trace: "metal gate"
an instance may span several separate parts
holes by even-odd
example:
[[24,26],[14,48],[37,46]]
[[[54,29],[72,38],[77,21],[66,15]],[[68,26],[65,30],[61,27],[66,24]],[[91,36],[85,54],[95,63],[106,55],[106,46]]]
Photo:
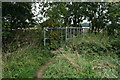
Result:
[[54,32],[58,35],[59,35],[62,40],[64,38],[65,42],[66,41],[78,35],[79,33],[80,35],[83,31],[83,28],[81,27],[71,27],[57,28],[50,28],[46,27],[45,29],[44,27],[44,47],[46,44],[46,40],[49,39],[53,39],[49,34],[51,33],[49,32]]

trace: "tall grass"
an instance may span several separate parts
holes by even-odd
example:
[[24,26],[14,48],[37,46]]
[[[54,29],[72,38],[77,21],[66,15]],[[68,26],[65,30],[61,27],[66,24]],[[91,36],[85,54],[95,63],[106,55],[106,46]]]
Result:
[[[55,57],[52,59],[52,63],[44,70],[44,73],[43,78],[118,78],[119,75],[118,70],[119,60],[118,62],[120,47],[120,42],[119,38],[116,38],[101,34],[93,35],[95,34],[85,34],[78,36],[70,40],[65,44],[61,43],[64,45],[62,47],[57,49],[56,52],[57,53]],[[20,42],[23,44],[27,42],[29,42],[27,44],[23,45],[20,47],[15,47],[15,49],[10,52],[9,51],[4,53],[2,60],[3,58],[3,77],[6,78],[31,78],[35,77],[36,74],[41,65],[42,65],[48,61],[48,59],[52,58],[53,55],[50,54],[50,49],[46,47],[43,48],[42,43],[42,34],[37,34],[42,32],[37,31],[29,31],[28,34],[24,33],[19,35],[24,39],[19,39],[15,40],[17,45],[10,45],[10,49],[14,46],[18,46],[19,41]],[[36,34],[37,36],[37,38],[31,38],[35,36]]]
[[[49,65],[44,71],[45,75],[44,73],[43,78],[117,78],[119,77],[118,68],[119,63],[118,58],[119,60],[118,54],[115,52],[119,49],[113,49],[114,47],[119,48],[118,46],[114,46],[110,43],[113,39],[109,36],[101,34],[96,35],[92,34],[84,34],[84,35],[74,38],[68,42],[61,48],[57,50],[57,55],[53,60],[52,64]],[[119,40],[118,41],[119,43]]]
[[6,78],[31,78],[35,77],[36,73],[40,67],[42,65],[48,61],[52,56],[50,53],[50,50],[49,52],[46,48],[46,50],[42,50],[41,48],[34,46],[29,46],[28,48],[24,49],[25,47],[23,49],[16,52],[15,53],[8,56],[3,56],[3,77]]
[[6,47],[4,47],[3,55],[2,60],[3,58],[3,78],[31,78],[35,77],[37,72],[41,65],[48,61],[52,56],[53,55],[51,55],[49,50],[44,48],[42,45],[42,35],[41,31],[37,30],[30,30],[23,32],[24,31],[16,33],[16,36],[13,42],[10,43],[12,44],[7,44]]

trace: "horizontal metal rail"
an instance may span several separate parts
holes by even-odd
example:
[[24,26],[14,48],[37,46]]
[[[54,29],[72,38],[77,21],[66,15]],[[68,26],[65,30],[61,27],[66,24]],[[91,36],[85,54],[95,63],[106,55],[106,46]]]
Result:
[[63,38],[64,36],[65,40],[66,41],[71,38],[72,38],[78,34],[78,33],[82,33],[84,29],[85,28],[87,27],[82,27],[84,28],[80,27],[65,27],[53,28],[45,27],[44,30],[44,47],[46,44],[46,40],[49,39],[54,39],[49,36],[46,35],[50,34],[50,31],[55,31],[57,32],[55,33],[60,32],[59,36],[61,37],[59,38]]

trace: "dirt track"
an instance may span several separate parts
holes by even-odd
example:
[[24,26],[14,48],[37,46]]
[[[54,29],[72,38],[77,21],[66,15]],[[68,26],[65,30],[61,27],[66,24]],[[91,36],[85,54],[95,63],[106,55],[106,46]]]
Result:
[[36,75],[36,76],[35,80],[41,80],[43,74],[44,74],[43,70],[51,63],[51,60],[48,61],[48,62],[41,66]]
[[[49,60],[44,64],[41,66],[36,75],[35,80],[41,80],[42,77],[44,73],[43,71],[52,61],[52,59]],[[56,54],[56,51],[51,51],[51,54]]]

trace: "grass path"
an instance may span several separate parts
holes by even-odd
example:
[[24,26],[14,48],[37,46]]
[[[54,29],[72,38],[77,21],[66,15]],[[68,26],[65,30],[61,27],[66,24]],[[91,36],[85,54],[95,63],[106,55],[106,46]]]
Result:
[[43,70],[51,63],[51,59],[46,62],[48,63],[43,64],[38,71],[36,76],[36,80],[40,80],[40,77],[41,79],[43,74],[44,74]]
[[[43,71],[50,63],[51,65],[52,60],[54,57],[53,58],[49,60],[44,64],[41,66],[36,75],[35,80],[40,80],[42,77],[44,73]],[[56,51],[51,51],[51,54],[56,54]]]

